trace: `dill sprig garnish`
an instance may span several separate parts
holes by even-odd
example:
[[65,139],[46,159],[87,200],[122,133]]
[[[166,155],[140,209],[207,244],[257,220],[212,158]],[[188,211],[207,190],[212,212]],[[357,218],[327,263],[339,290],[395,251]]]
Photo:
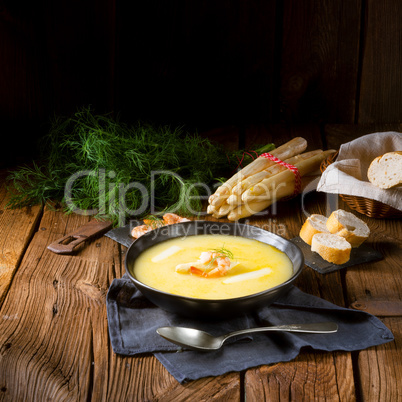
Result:
[[[30,166],[22,166],[11,173],[8,178],[10,195],[9,207],[13,208],[53,201],[61,202],[67,212],[94,210],[95,216],[109,219],[116,224],[120,222],[123,214],[133,217],[143,217],[155,211],[174,212],[185,215],[192,214],[201,211],[202,203],[201,196],[207,196],[206,188],[196,184],[201,183],[210,187],[217,181],[216,177],[228,168],[228,159],[236,163],[242,151],[226,153],[222,146],[198,135],[185,133],[181,128],[159,127],[140,123],[130,126],[121,122],[110,115],[97,115],[89,108],[83,108],[69,118],[56,117],[48,134],[42,140],[41,148],[43,152],[42,160]],[[66,199],[65,187],[71,177],[78,172],[90,172],[78,177],[71,187],[71,195]],[[273,148],[273,144],[269,144],[258,152],[266,152]],[[119,194],[124,190],[124,206]],[[130,187],[129,183],[137,183],[140,185]]]
[[222,256],[227,257],[231,260],[232,260],[235,258],[233,253],[229,250],[224,247],[224,245],[220,248],[208,250],[215,253],[220,254],[211,259],[207,266],[213,266],[213,265],[218,258],[222,258]]
[[224,244],[221,248],[215,249],[210,250],[216,253],[222,254],[226,257],[233,260],[234,258],[234,256],[232,252],[224,247]]

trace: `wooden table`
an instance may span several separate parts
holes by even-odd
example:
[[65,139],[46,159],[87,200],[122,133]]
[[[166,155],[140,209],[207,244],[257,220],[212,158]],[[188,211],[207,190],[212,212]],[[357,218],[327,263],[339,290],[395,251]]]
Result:
[[[0,401],[54,401],[193,400],[261,401],[266,400],[364,400],[395,401],[402,400],[401,380],[402,376],[402,284],[401,260],[402,228],[400,220],[374,219],[359,215],[369,226],[372,232],[369,243],[384,255],[385,259],[322,275],[306,266],[296,285],[302,290],[341,306],[354,306],[376,315],[392,330],[396,340],[384,345],[353,353],[340,352],[328,353],[305,350],[293,361],[254,368],[213,378],[206,378],[180,385],[152,355],[125,357],[114,354],[108,336],[105,297],[111,281],[124,275],[124,247],[104,236],[89,242],[73,256],[57,255],[46,249],[48,244],[88,222],[88,216],[68,215],[40,205],[13,211],[5,208],[7,197],[4,171],[1,177],[0,201]],[[379,129],[401,129],[394,126],[381,127],[341,126],[287,128],[282,126],[246,129],[246,145],[270,141],[283,142],[291,137],[302,135],[309,141],[310,149],[320,146],[337,149],[340,144],[360,135]],[[250,219],[249,224],[263,226],[288,238],[296,236],[305,218],[300,208],[300,198],[278,204],[277,215]],[[307,212],[326,214],[326,196],[313,192],[305,198]],[[338,207],[349,210],[340,200]],[[233,134],[227,140],[233,143]]]

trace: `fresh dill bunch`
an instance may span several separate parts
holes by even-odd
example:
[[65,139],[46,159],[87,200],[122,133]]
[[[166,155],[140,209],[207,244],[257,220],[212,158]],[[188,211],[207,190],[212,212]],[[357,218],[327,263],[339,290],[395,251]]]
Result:
[[160,127],[142,123],[128,125],[109,115],[97,115],[88,107],[79,110],[69,118],[55,117],[48,133],[41,141],[42,156],[41,161],[29,166],[19,167],[8,176],[10,196],[8,207],[14,208],[57,200],[63,204],[66,212],[86,212],[110,220],[115,224],[128,217],[143,217],[157,211],[174,212],[186,215],[193,215],[201,211],[203,198],[207,197],[209,188],[217,181],[216,177],[228,168],[228,159],[237,161],[240,154],[236,152],[227,153],[222,146],[198,135],[185,133],[182,128]]

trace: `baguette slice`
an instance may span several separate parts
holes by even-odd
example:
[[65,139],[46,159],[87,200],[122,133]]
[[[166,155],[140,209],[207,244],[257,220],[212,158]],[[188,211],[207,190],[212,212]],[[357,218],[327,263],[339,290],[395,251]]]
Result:
[[315,234],[322,233],[330,233],[327,228],[326,225],[327,218],[325,216],[317,214],[312,214],[304,223],[300,231],[299,235],[301,239],[309,245],[313,244],[312,243],[312,239]]
[[345,238],[354,248],[358,247],[369,237],[370,231],[369,227],[360,219],[353,214],[349,212],[342,210],[337,210],[332,212],[327,221],[326,226],[329,232]]
[[372,161],[369,167],[367,174],[369,181],[374,185],[382,189],[388,189],[396,186],[402,183],[402,151],[397,151],[395,152],[390,152],[376,158]]
[[323,259],[334,264],[339,265],[346,263],[350,258],[351,248],[351,244],[346,240],[344,238],[334,234],[321,233],[319,234],[315,234],[312,239],[311,250],[318,253]]

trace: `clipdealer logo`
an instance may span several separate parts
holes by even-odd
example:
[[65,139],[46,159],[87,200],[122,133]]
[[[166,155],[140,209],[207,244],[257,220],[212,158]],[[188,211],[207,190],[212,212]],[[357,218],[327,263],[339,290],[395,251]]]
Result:
[[[81,170],[70,176],[65,185],[64,194],[64,200],[69,210],[79,215],[99,215],[104,216],[117,213],[119,226],[125,226],[127,219],[160,212],[155,205],[155,184],[157,176],[162,174],[172,176],[181,186],[182,192],[177,203],[168,211],[174,213],[184,209],[193,215],[200,217],[208,215],[207,211],[193,210],[191,201],[195,199],[205,203],[220,184],[216,183],[215,187],[209,186],[205,183],[195,183],[188,187],[184,187],[182,178],[177,173],[164,170],[152,171],[148,188],[143,183],[134,181],[126,184],[122,182],[116,183],[117,172],[99,169],[99,171],[89,170]],[[280,202],[286,202],[282,194],[288,192],[286,188],[290,183],[280,183],[280,185],[268,187],[260,197],[256,196],[251,202],[246,202],[239,196],[233,208],[241,206],[247,210],[247,216],[244,223],[253,224],[249,217],[256,217],[264,219],[263,228],[269,231],[284,237],[287,237],[287,230],[284,224],[277,219]],[[87,180],[89,177],[98,181],[97,208],[80,209],[76,204],[74,199],[79,196],[80,180]],[[300,211],[307,219],[313,212],[308,211],[308,199],[314,196],[319,178],[315,178],[302,187],[301,193],[295,196],[300,199]],[[134,209],[127,206],[126,197],[130,191],[135,191],[140,194],[141,203]],[[329,212],[338,208],[338,198],[334,195],[325,193],[326,200],[325,207]],[[202,190],[203,195],[194,195],[193,189]],[[262,210],[261,205],[268,204]]]

